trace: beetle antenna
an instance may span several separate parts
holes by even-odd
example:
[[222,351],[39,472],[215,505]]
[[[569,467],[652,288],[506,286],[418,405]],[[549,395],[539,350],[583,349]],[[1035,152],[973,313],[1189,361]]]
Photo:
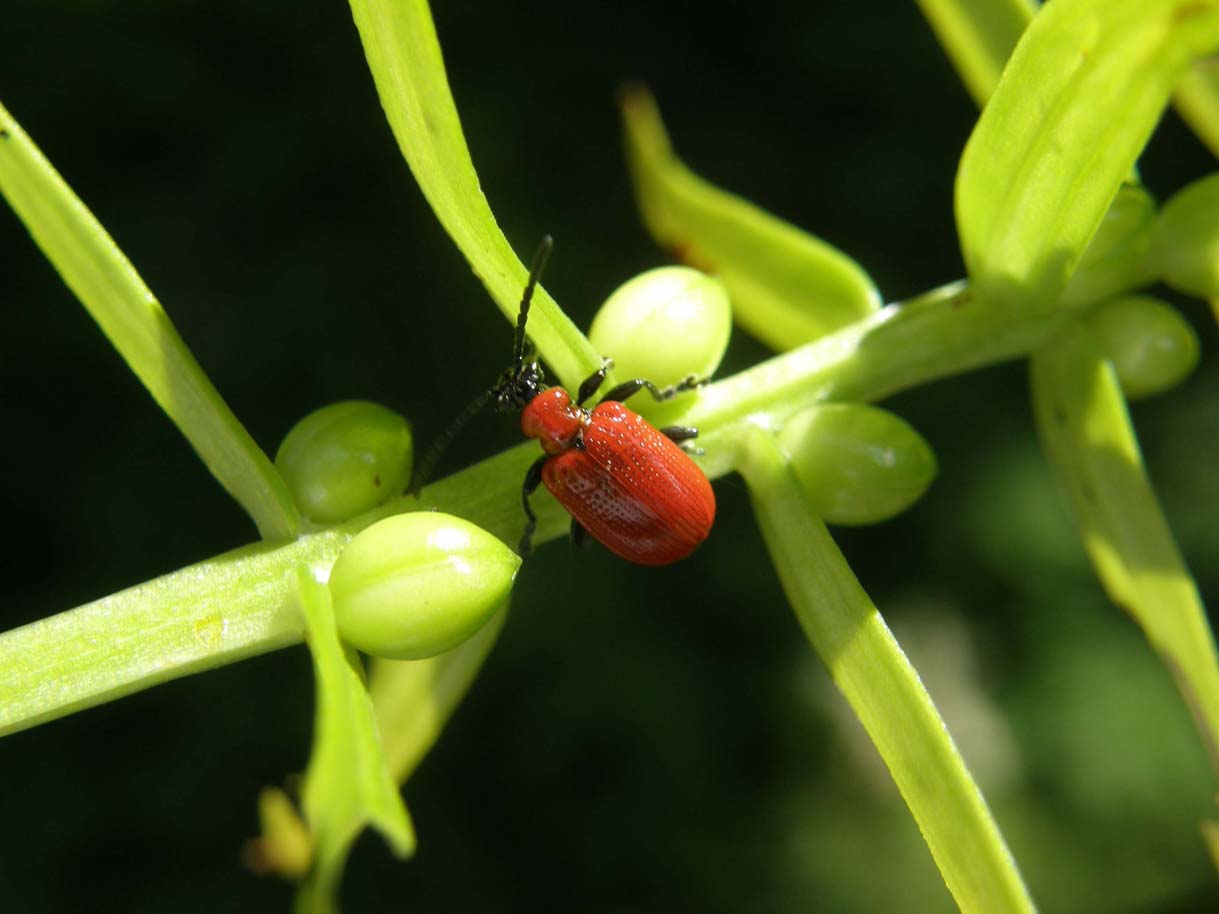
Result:
[[409,492],[412,496],[418,496],[424,485],[429,481],[434,470],[440,459],[465,426],[498,394],[499,384],[481,394],[469,403],[432,444],[415,470]]
[[523,372],[527,352],[532,362],[534,351],[524,332],[533,294],[554,244],[552,236],[545,235],[534,257],[526,286],[523,293],[515,329],[512,366],[495,385],[472,400],[432,444],[415,470],[409,492],[416,497],[428,481],[440,459],[465,426],[492,401],[498,401],[500,410],[511,404],[514,408],[520,398],[534,394],[541,379],[540,370]]
[[526,286],[521,301],[515,331],[513,355],[513,370],[519,369],[524,361],[526,345],[526,323],[534,291],[554,244],[552,236],[546,235],[542,240],[535,254]]

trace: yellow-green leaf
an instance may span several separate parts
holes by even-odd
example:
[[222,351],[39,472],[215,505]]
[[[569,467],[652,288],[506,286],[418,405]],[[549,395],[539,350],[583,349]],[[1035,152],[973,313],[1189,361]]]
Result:
[[1173,673],[1203,735],[1218,773],[1219,766],[1219,659],[1200,596],[1169,529],[1145,471],[1116,373],[1085,328],[1073,323],[1040,348],[1031,359],[1033,399],[1038,430],[1052,466],[1067,491],[1087,551],[1108,595],[1132,616]]
[[748,484],[759,526],[785,591],[808,638],[884,760],[916,822],[954,899],[964,914],[1002,914],[1035,910],[1000,832],[921,681],[809,502],[800,482],[769,433],[758,429],[746,444],[740,469]]
[[265,540],[286,540],[296,536],[299,518],[291,496],[279,474],[218,393],[177,332],[160,304],[113,240],[5,108],[0,105],[0,189],[48,259],[137,376],[190,443],[219,482],[252,517]]
[[349,848],[366,824],[379,829],[397,855],[404,858],[414,852],[415,837],[403,802],[387,766],[358,654],[340,643],[328,588],[314,580],[306,569],[299,570],[297,581],[317,683],[317,702],[313,748],[304,782],[302,805],[314,839],[314,866],[298,891],[296,906],[297,914],[330,914],[337,911],[337,893]]
[[986,104],[1014,47],[1038,8],[1037,0],[917,0],[919,6],[965,86],[979,108]]
[[1194,59],[1219,47],[1219,4],[1211,0],[1054,0],[1037,15],[1017,46],[964,151],[956,184],[956,218],[966,267],[981,296],[1006,301],[1009,306],[1036,309],[1053,308],[1067,280],[1164,109],[1174,85]]
[[1219,157],[1219,61],[1211,59],[1196,63],[1180,81],[1175,89],[1173,99],[1178,112],[1198,137],[1215,156]]
[[[528,272],[503,235],[483,193],[468,150],[445,71],[443,59],[428,5],[424,0],[351,0],[350,4],[373,78],[393,134],[417,181],[434,212],[508,320],[514,324]],[[528,332],[547,361],[567,385],[573,387],[600,367],[602,359],[541,287],[535,295]],[[527,241],[530,250],[541,238]]]
[[875,311],[882,301],[870,278],[851,258],[822,240],[709,183],[692,173],[674,154],[654,100],[645,89],[634,87],[624,90],[620,99],[627,146],[627,156],[643,220],[657,242],[671,249],[684,262],[720,277],[729,291],[736,320],[754,335],[779,351],[793,348],[851,323]]

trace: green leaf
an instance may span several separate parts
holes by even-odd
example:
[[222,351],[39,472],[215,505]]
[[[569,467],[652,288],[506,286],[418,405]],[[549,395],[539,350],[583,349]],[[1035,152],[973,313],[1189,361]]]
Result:
[[744,446],[740,469],[747,482],[761,531],[786,593],[807,636],[878,749],[918,825],[948,887],[962,912],[1033,912],[1034,908],[1000,832],[921,681],[838,549],[822,521],[813,512],[797,478],[768,432],[757,429]]
[[299,518],[290,494],[269,460],[221,398],[176,331],[165,312],[110,236],[63,180],[5,108],[0,105],[0,189],[49,260],[164,411],[168,414],[220,483],[253,518],[264,540],[283,540],[295,537]]
[[919,6],[968,91],[980,109],[986,104],[1014,47],[1038,8],[1037,0],[918,0]]
[[1197,136],[1213,154],[1219,157],[1219,61],[1207,60],[1195,64],[1179,82],[1174,92],[1173,101],[1178,112]]
[[1172,671],[1206,741],[1215,770],[1219,770],[1219,660],[1198,591],[1171,534],[1146,473],[1115,371],[1082,325],[1070,325],[1040,348],[1030,361],[1036,424],[1052,466],[1066,489],[1089,556],[1109,596],[1132,616]]
[[737,320],[754,335],[776,349],[787,350],[847,325],[877,310],[882,300],[867,274],[852,259],[823,241],[714,186],[692,173],[674,154],[654,100],[645,89],[634,87],[622,91],[620,98],[628,159],[642,219],[657,242],[673,250],[682,261],[721,278],[728,288]]
[[403,801],[386,765],[371,701],[365,686],[362,666],[356,651],[340,643],[327,586],[316,582],[306,568],[298,570],[297,580],[314,666],[317,688],[314,743],[302,793],[302,805],[314,838],[314,866],[297,893],[296,910],[299,914],[337,911],[337,893],[346,859],[352,843],[366,824],[378,828],[398,857],[407,857],[414,852],[415,838]]
[[[351,0],[352,11],[381,101],[400,148],[433,211],[509,321],[515,323],[528,272],[505,239],[481,190],[450,90],[432,18],[426,0]],[[602,359],[540,286],[534,296],[528,334],[562,381],[572,388],[600,367]]]
[[1214,867],[1219,871],[1219,821],[1215,820],[1203,820],[1200,824],[1201,833]]
[[507,618],[507,600],[492,619],[470,639],[447,653],[428,659],[413,661],[374,659],[369,687],[388,766],[396,782],[405,782],[438,738],[443,727],[470,686],[499,635]]
[[999,297],[1010,306],[1043,309],[1053,307],[1067,280],[1164,109],[1173,86],[1194,59],[1219,46],[1219,5],[1207,0],[1055,0],[1040,12],[1023,36],[964,150],[956,185],[957,224],[967,271],[983,297]]

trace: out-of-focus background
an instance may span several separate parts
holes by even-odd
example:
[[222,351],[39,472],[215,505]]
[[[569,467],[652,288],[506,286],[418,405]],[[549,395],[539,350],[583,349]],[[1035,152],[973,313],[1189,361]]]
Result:
[[[591,912],[941,912],[953,905],[886,773],[800,634],[770,569],[738,479],[717,482],[721,518],[709,543],[681,566],[652,571],[555,541],[523,567],[508,628],[466,701],[405,792],[420,836],[416,860],[399,866],[375,835],[359,842],[343,892],[348,912],[567,909]],[[270,452],[298,416],[338,398],[372,398],[406,413],[425,443],[506,364],[510,331],[431,214],[391,140],[345,3],[8,0],[0,17],[0,96],[131,257],[235,412]],[[454,92],[485,191],[509,239],[525,257],[547,231],[559,240],[545,284],[582,327],[616,284],[665,260],[638,222],[623,165],[613,95],[622,80],[642,79],[656,92],[678,150],[699,173],[840,246],[868,269],[889,301],[908,297],[962,274],[951,209],[954,168],[977,113],[913,4],[487,3],[449,0],[435,10]],[[1034,439],[1023,365],[1011,364],[907,392],[886,403],[922,431],[939,455],[941,477],[913,511],[881,527],[836,531],[837,539],[924,677],[1045,912],[1195,912],[1219,907],[1219,884],[1196,831],[1214,790],[1199,741],[1168,674],[1094,581]],[[299,647],[167,685],[0,741],[0,895],[8,912],[286,911],[289,890],[240,868],[238,847],[255,829],[255,793],[306,763],[313,703],[309,656]],[[250,541],[255,533],[125,367],[5,208],[1,218],[4,592],[0,628],[19,626]],[[1202,336],[1203,367],[1177,390],[1132,408],[1150,470],[1207,601],[1219,607],[1218,333],[1199,302],[1184,306]],[[1215,163],[1170,113],[1141,164],[1144,181],[1161,200]],[[448,458],[452,470],[516,441],[512,418],[482,420]],[[743,333],[734,339],[722,375],[756,363],[768,353]]]

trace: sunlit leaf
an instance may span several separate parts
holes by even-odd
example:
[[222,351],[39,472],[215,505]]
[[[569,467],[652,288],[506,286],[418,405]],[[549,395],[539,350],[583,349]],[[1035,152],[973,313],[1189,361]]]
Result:
[[1219,61],[1209,59],[1195,64],[1178,83],[1173,98],[1176,109],[1194,132],[1213,154],[1219,157]]
[[221,484],[253,518],[263,539],[286,540],[296,535],[299,518],[290,494],[273,466],[223,400],[184,343],[157,300],[112,239],[4,107],[0,105],[0,189],[48,259],[165,412],[171,418]]
[[317,702],[313,748],[304,782],[302,804],[314,841],[314,866],[298,891],[296,907],[297,914],[328,914],[337,910],[337,891],[350,845],[367,824],[380,830],[397,856],[406,857],[414,851],[414,834],[398,789],[388,770],[358,654],[340,643],[327,586],[316,582],[304,568],[296,575],[301,604],[304,612],[317,685]]
[[919,6],[965,86],[980,109],[987,102],[1014,47],[1038,8],[1037,0],[918,0]]
[[758,430],[748,443],[740,469],[747,482],[761,531],[786,593],[807,636],[887,765],[962,913],[1001,914],[1035,910],[998,828],[922,683],[820,519],[813,512],[797,478],[768,432]]
[[730,293],[735,318],[754,335],[776,349],[787,350],[847,325],[877,310],[882,300],[867,274],[850,258],[827,243],[694,175],[674,154],[653,97],[641,87],[624,89],[620,99],[627,145],[627,155],[642,216],[653,237],[687,263],[720,277]]
[[1089,556],[1109,596],[1135,619],[1175,677],[1210,750],[1212,762],[1219,769],[1219,659],[1199,593],[1173,538],[1147,476],[1115,371],[1084,328],[1073,324],[1040,348],[1030,362],[1037,427],[1053,468],[1065,486]]
[[[425,0],[351,0],[352,11],[382,104],[395,137],[419,185],[435,213],[505,316],[514,323],[528,272],[503,235],[483,193],[468,150],[450,88],[429,7]],[[600,367],[600,357],[544,290],[538,288],[528,332],[548,362],[568,386],[574,386]],[[523,242],[529,251],[542,239],[528,239]]]
[[1162,113],[1175,84],[1193,60],[1219,46],[1219,5],[1195,0],[1055,0],[1044,8],[1025,32],[964,150],[956,185],[956,220],[967,270],[981,296],[1005,301],[1013,307],[1052,308],[1069,276]]

